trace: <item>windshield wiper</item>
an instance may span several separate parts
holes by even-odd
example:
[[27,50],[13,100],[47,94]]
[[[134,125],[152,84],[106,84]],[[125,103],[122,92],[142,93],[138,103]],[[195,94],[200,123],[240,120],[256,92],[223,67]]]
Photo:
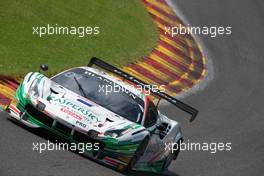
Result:
[[87,98],[86,94],[82,86],[75,76],[74,75],[74,79],[76,83],[78,86],[79,90],[84,97]]

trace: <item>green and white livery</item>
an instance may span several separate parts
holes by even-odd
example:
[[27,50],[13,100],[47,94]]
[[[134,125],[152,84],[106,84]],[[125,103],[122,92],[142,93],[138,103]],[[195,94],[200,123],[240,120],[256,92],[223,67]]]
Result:
[[[142,171],[161,172],[167,169],[173,159],[176,159],[179,151],[171,147],[166,147],[178,143],[183,138],[179,123],[168,118],[160,112],[154,104],[150,97],[140,90],[134,88],[139,79],[133,77],[110,65],[99,59],[93,58],[89,66],[73,68],[58,74],[51,78],[49,78],[38,72],[31,72],[26,75],[17,90],[15,96],[7,110],[12,118],[32,128],[43,128],[70,142],[79,143],[89,143],[95,146],[93,150],[87,150],[84,154],[98,161],[114,167],[120,170],[135,170]],[[182,103],[181,109],[196,116],[197,112],[189,106],[165,94],[159,94],[159,92],[153,92],[154,96],[165,99],[177,106]],[[107,73],[95,68],[90,67],[93,63],[113,73]]]

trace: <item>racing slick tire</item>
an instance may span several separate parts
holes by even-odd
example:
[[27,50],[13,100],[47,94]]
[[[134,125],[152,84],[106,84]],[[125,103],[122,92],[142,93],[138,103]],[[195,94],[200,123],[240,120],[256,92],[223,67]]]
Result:
[[171,163],[173,161],[171,160],[176,160],[178,156],[180,151],[180,147],[178,146],[180,146],[180,142],[184,140],[182,139],[181,139],[176,143],[177,145],[177,149],[172,151],[174,152],[173,153],[169,153],[171,154],[166,158],[166,160],[163,165],[162,168],[163,171],[167,169]]
[[137,149],[135,153],[131,159],[130,160],[126,168],[126,171],[130,172],[130,170],[131,172],[133,168],[137,162],[144,153],[148,145],[149,141],[149,136],[148,136],[146,137],[145,137]]

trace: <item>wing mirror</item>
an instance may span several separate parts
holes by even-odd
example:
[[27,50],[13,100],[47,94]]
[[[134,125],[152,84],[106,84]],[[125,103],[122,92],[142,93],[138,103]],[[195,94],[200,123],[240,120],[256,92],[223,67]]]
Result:
[[48,65],[46,64],[42,64],[41,63],[40,68],[39,72],[43,71],[41,72],[46,72],[48,69]]
[[159,130],[157,134],[159,135],[160,139],[163,139],[167,134],[166,130],[168,125],[165,123],[161,123],[163,124],[158,125],[156,129],[158,129]]
[[164,123],[163,123],[159,125],[158,124],[157,129],[160,131],[165,131],[167,127],[168,126]]

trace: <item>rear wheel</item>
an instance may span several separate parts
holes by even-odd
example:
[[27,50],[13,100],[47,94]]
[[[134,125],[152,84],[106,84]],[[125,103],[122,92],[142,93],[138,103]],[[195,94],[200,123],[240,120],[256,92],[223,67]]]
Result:
[[136,151],[134,155],[130,160],[128,164],[126,169],[128,170],[126,171],[131,171],[137,162],[144,153],[148,144],[149,140],[149,137],[145,137],[144,139],[139,146]]

